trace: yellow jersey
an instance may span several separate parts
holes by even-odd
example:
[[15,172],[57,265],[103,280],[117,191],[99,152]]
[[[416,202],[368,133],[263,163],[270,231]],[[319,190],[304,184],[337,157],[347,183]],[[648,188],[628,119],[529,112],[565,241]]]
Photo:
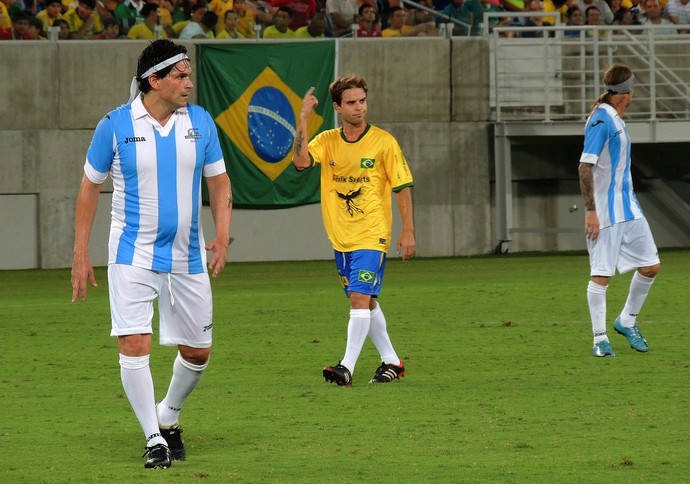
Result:
[[391,134],[382,129],[368,125],[363,134],[354,142],[346,141],[341,127],[325,131],[315,137],[309,144],[309,153],[313,164],[321,164],[321,206],[324,225],[329,239],[335,250],[343,252],[366,249],[387,252],[390,245],[392,225],[392,193],[413,185],[413,178],[399,144]]

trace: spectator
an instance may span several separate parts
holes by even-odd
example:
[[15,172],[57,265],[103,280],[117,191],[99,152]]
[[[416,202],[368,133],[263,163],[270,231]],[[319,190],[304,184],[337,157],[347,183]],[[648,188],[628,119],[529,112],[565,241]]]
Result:
[[[571,5],[576,2],[573,0],[545,0],[543,3],[543,12],[560,12],[560,18],[562,24],[567,24],[568,20],[567,15],[567,11]],[[553,19],[549,18],[545,18],[545,22],[555,25],[556,24],[555,19]]]
[[159,10],[158,8],[159,24],[166,30],[170,29],[173,23],[172,16],[173,7],[169,0],[145,0],[149,3],[153,3],[159,6]]
[[42,21],[34,16],[28,16],[28,25],[27,32],[29,36],[32,40],[47,40],[46,34],[43,30],[43,25]]
[[52,27],[59,27],[58,34],[58,40],[69,40],[70,38],[69,26],[67,22],[62,18],[57,18],[53,23]]
[[192,6],[198,3],[198,0],[176,0],[173,5],[172,18],[173,24],[190,19],[191,17]]
[[43,31],[47,32],[50,27],[53,26],[54,21],[59,18],[62,18],[61,11],[61,4],[60,0],[46,0],[45,8],[39,12],[36,16],[43,24]]
[[620,7],[622,8],[618,9],[614,15],[614,20],[613,25],[618,25],[625,26],[634,25],[635,23],[633,15],[629,8]]
[[104,29],[103,33],[97,36],[94,36],[94,39],[103,40],[115,40],[120,39],[120,24],[118,20],[113,17],[109,17],[111,18],[104,19],[103,22]]
[[144,21],[136,24],[129,29],[127,36],[128,39],[137,40],[153,40],[163,38],[167,38],[167,34],[160,24],[160,19],[158,14],[160,7],[153,3],[146,3],[141,10],[140,14],[143,17]]
[[[471,35],[482,35],[482,31],[484,20],[484,13],[504,12],[502,8],[496,5],[492,5],[490,0],[468,0],[463,3],[461,10],[461,20],[471,26]],[[490,32],[495,26],[502,25],[507,25],[510,21],[509,17],[499,18],[495,17],[490,19]],[[461,28],[461,32],[466,33],[465,28]]]
[[380,25],[378,21],[376,11],[371,5],[365,3],[360,6],[358,11],[359,15],[359,28],[357,32],[357,37],[382,37]]
[[[573,5],[567,9],[566,14],[567,19],[566,24],[568,26],[580,26],[584,24],[584,18],[583,13],[577,5]],[[564,33],[565,36],[574,37],[580,36],[581,29],[573,29],[571,30],[566,30]]]
[[[585,25],[593,26],[597,26],[601,25],[601,12],[597,6],[591,5],[585,11]],[[606,31],[602,30],[593,30],[589,29],[586,36],[591,37],[597,36],[602,37],[606,35]]]
[[217,14],[218,18],[218,22],[214,29],[214,33],[217,34],[224,30],[226,26],[225,23],[225,13],[228,11],[233,9],[233,0],[211,0],[208,6],[209,10]]
[[255,38],[256,36],[255,26],[257,25],[256,21],[257,21],[255,13],[246,6],[245,0],[234,0],[234,4],[233,8],[237,14],[238,18],[238,23],[237,28],[238,34],[245,38]]
[[[450,0],[448,4],[443,8],[442,13],[448,17],[462,22],[467,23],[464,14],[462,7],[463,7],[464,0]],[[458,24],[454,22],[454,27],[453,31],[454,35],[460,35],[467,32],[465,27]]]
[[68,23],[70,32],[70,39],[88,39],[103,32],[103,27],[101,19],[95,9],[96,0],[79,0],[77,6],[67,11],[63,17]]
[[295,31],[295,38],[324,38],[327,25],[326,15],[322,12],[316,12],[309,21],[308,25],[301,27]]
[[292,15],[290,8],[280,6],[276,11],[274,15],[274,24],[266,28],[263,33],[263,38],[268,39],[294,38],[295,34],[293,30],[289,28],[289,24],[291,23]]
[[224,17],[224,27],[216,36],[217,39],[234,39],[243,38],[241,34],[237,30],[238,17],[237,14],[234,10],[230,9],[230,10],[225,11]]
[[179,39],[193,39],[214,38],[214,29],[217,22],[217,14],[207,10],[202,16],[200,21],[192,21],[184,27],[179,36]]
[[622,7],[622,0],[605,0],[610,9],[614,16],[615,17],[617,11],[619,11]]
[[10,5],[11,7],[12,0],[0,0],[0,30],[12,30],[12,23],[9,12]]
[[[525,6],[529,12],[543,12],[542,0],[525,0]],[[527,27],[541,27],[545,24],[544,17],[540,16],[527,17],[524,26]],[[537,37],[543,37],[546,33],[542,30],[537,31],[526,31],[520,32],[520,37],[532,38]]]
[[[654,29],[654,35],[677,35],[678,31],[672,22],[662,17],[662,8],[658,0],[645,0],[644,7],[646,14],[644,19],[641,23],[646,26]],[[663,27],[655,27],[657,26],[665,26]]]
[[415,17],[413,13],[408,14],[402,7],[391,7],[389,16],[390,26],[382,31],[382,37],[417,36],[429,35],[432,32],[437,30],[433,21],[413,25]]
[[113,15],[120,23],[122,28],[122,32],[124,35],[128,34],[130,28],[134,26],[136,23],[141,22],[143,18],[140,12],[145,4],[145,0],[124,0],[124,2],[120,3],[114,11]]
[[587,8],[591,6],[595,6],[599,9],[600,15],[600,23],[603,24],[610,25],[613,21],[613,14],[611,10],[605,0],[578,0],[577,4],[579,8],[583,11],[586,19],[587,17]]
[[308,21],[316,11],[316,0],[272,0],[271,5],[274,9],[274,14],[277,12],[276,7],[286,7],[290,9],[291,13],[291,20],[288,28],[294,31],[307,24]]
[[402,36],[438,36],[438,30],[435,23],[426,11],[413,9],[406,10],[405,23],[402,29]]
[[356,0],[326,0],[326,13],[330,16],[332,27],[332,35],[335,37],[344,35],[351,32],[351,25],[356,22],[357,7]]
[[166,29],[168,36],[178,38],[184,28],[192,22],[200,23],[203,16],[207,11],[206,4],[202,2],[198,2],[191,6],[190,15],[190,19],[180,21],[175,23],[170,27]]
[[28,31],[29,27],[29,21],[30,17],[26,12],[21,11],[14,14],[11,23],[11,27],[8,29],[4,29],[0,30],[0,40],[32,40]]
[[690,33],[690,8],[690,0],[669,0],[665,8],[668,18],[675,24],[681,26],[681,33]]

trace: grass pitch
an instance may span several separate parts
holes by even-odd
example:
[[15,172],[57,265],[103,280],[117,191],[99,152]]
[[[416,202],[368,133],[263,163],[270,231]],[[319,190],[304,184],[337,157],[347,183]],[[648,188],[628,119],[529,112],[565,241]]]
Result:
[[[0,363],[3,400],[0,415],[0,479],[4,482],[391,482],[687,482],[690,475],[688,413],[688,282],[690,251],[662,251],[662,269],[638,321],[650,345],[649,354],[636,353],[610,324],[624,302],[631,274],[613,277],[608,293],[610,337],[616,358],[593,359],[586,295],[589,268],[586,255],[510,255],[490,257],[389,261],[381,299],[394,345],[405,360],[407,377],[387,385],[367,385],[379,362],[371,341],[366,342],[350,389],[323,382],[320,368],[338,361],[344,350],[348,309],[333,262],[265,263],[230,263],[221,278],[214,280],[214,351],[208,371],[182,412],[189,459],[166,470],[144,470],[142,458],[144,437],[120,385],[116,342],[109,335],[106,271],[98,269],[99,288],[90,290],[86,303],[70,304],[69,270],[0,272]],[[158,399],[167,389],[175,350],[154,345],[152,366]]]

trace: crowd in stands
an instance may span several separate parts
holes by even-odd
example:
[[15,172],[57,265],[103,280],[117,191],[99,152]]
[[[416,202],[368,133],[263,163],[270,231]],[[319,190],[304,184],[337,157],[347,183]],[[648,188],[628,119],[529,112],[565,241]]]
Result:
[[[514,36],[537,36],[542,34],[533,30],[521,32],[519,27],[554,24],[558,16],[562,24],[578,28],[566,31],[564,35],[598,35],[596,30],[587,30],[586,25],[654,25],[656,35],[690,34],[690,0],[416,0],[422,8],[412,8],[399,0],[234,0],[163,0],[0,0],[0,40],[137,39],[175,38],[184,39],[310,38],[347,36],[378,37],[439,36],[442,25],[455,18],[453,35],[481,35],[485,27],[516,26]],[[484,26],[484,12],[554,12],[554,17],[522,15],[490,17],[489,25]]]

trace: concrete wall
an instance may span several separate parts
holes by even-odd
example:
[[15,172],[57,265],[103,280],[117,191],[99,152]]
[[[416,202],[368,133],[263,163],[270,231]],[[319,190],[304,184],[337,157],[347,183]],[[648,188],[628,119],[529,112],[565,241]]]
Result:
[[[95,125],[106,112],[125,102],[138,55],[147,42],[131,41],[110,42],[74,41],[53,43],[0,42],[0,71],[12,81],[0,83],[0,144],[4,147],[0,165],[0,223],[0,269],[70,267],[72,256],[75,196],[81,179],[85,154]],[[487,85],[488,67],[476,57],[487,58],[485,44],[472,46],[483,55],[471,56],[457,46],[458,40],[434,39],[376,39],[340,40],[338,45],[339,73],[357,72],[367,78],[369,85],[370,121],[392,132],[398,139],[415,174],[415,221],[419,256],[444,256],[485,253],[491,249],[489,155],[488,127],[481,109],[486,104],[479,99]],[[234,210],[230,257],[231,261],[330,259],[333,252],[325,236],[318,205],[280,210]],[[110,193],[107,185],[101,198],[91,241],[92,258],[95,265],[105,265]],[[207,209],[204,214],[204,227],[210,237],[213,225]],[[469,70],[458,65],[454,52],[472,64]],[[194,42],[187,43],[194,64],[195,60]],[[399,220],[394,220],[394,231],[399,230]],[[452,86],[455,78],[463,89]]]
[[[490,252],[496,244],[493,201],[493,144],[489,105],[489,44],[482,38],[430,39],[343,39],[338,41],[338,73],[361,73],[369,82],[369,121],[390,131],[399,141],[415,175],[414,208],[418,255],[426,257],[484,254]],[[105,113],[126,101],[137,58],[146,41],[71,41],[67,42],[0,42],[0,71],[5,82],[0,83],[0,204],[0,269],[71,267],[75,198],[82,175],[84,159],[94,127]],[[322,226],[319,205],[280,210],[234,210],[230,261],[330,259],[333,255]],[[556,186],[516,174],[514,216],[521,226],[548,226],[572,228],[572,233],[515,234],[510,250],[559,250],[584,249],[584,242],[575,229],[581,225],[581,212],[568,212],[568,208],[579,201],[575,169],[563,177],[555,169]],[[92,236],[92,258],[95,265],[105,265],[110,196],[105,186]],[[527,156],[532,166],[548,167],[541,174],[553,172],[554,159],[544,161],[539,154],[521,155],[517,147],[516,164],[520,166],[520,156]],[[687,238],[660,229],[659,246],[689,245]],[[206,209],[203,220],[208,238],[212,235],[211,215]],[[194,41],[187,41],[191,59],[195,63]],[[400,223],[394,220],[394,238]],[[573,163],[569,158],[555,163]]]

